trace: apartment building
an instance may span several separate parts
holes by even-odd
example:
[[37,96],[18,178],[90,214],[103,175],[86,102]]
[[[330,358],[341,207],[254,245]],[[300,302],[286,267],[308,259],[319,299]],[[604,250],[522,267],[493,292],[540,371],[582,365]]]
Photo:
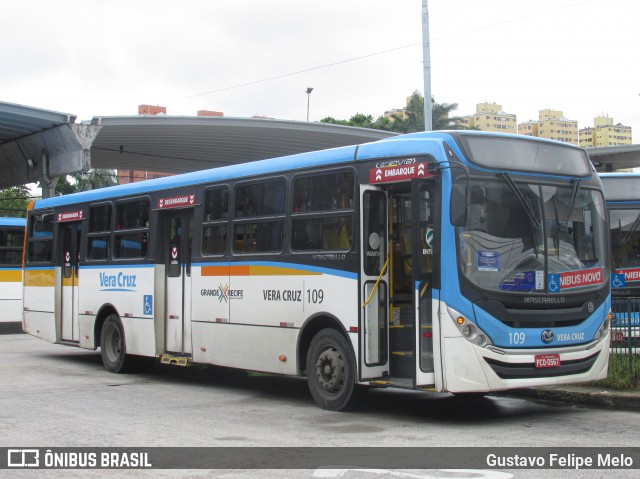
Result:
[[594,147],[615,146],[632,145],[632,131],[631,127],[620,124],[614,124],[613,117],[604,116],[594,117],[594,127],[587,127],[579,130],[580,146],[585,148]]
[[462,125],[469,128],[474,127],[483,131],[487,131],[516,134],[517,132],[517,119],[516,115],[504,112],[500,104],[484,102],[476,104],[476,113],[472,115],[463,116],[460,123]]

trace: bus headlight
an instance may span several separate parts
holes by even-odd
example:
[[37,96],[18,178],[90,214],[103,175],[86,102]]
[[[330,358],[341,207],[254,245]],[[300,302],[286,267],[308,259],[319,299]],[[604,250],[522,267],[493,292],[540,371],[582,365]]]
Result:
[[612,314],[610,310],[607,316],[594,336],[594,340],[599,340],[606,336],[609,332],[610,327],[611,323],[611,320]]
[[447,308],[450,316],[464,338],[471,343],[479,347],[485,347],[493,344],[486,334],[478,326],[456,311],[450,308]]

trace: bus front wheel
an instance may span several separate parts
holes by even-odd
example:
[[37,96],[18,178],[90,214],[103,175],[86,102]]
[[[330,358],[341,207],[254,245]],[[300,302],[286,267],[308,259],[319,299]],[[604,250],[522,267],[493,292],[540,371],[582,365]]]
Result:
[[324,409],[336,411],[344,410],[353,406],[356,399],[357,393],[355,378],[356,371],[354,357],[350,347],[345,338],[337,331],[333,329],[324,329],[314,336],[307,353],[306,370],[307,382],[312,396],[316,403]]
[[131,358],[127,356],[126,350],[124,330],[120,318],[115,314],[111,314],[106,319],[102,327],[101,336],[101,354],[104,367],[107,371],[115,373],[121,373],[126,372],[131,362]]

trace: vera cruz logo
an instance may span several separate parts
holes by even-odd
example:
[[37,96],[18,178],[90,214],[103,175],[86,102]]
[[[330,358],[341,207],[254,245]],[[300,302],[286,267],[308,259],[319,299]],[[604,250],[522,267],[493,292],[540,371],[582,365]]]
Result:
[[100,291],[123,291],[132,292],[136,291],[137,285],[137,276],[133,274],[128,275],[121,272],[115,274],[111,274],[104,272],[99,272],[99,279]]
[[546,344],[547,344],[551,343],[554,339],[554,334],[552,330],[544,330],[541,334],[541,340]]

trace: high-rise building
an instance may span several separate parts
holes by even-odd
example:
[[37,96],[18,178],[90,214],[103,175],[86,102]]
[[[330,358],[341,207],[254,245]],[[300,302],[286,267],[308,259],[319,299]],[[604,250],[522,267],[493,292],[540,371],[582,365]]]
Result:
[[594,127],[588,127],[580,130],[580,146],[585,148],[592,147],[615,146],[632,145],[632,131],[631,127],[625,126],[619,123],[615,125],[613,118],[605,116],[594,117]]
[[523,135],[537,137],[538,135],[538,121],[529,120],[531,121],[520,123],[518,126],[518,134]]
[[562,111],[547,109],[539,111],[538,133],[538,137],[574,144],[578,146],[578,121],[568,119],[564,116]]
[[539,137],[578,145],[578,125],[577,121],[568,119],[564,116],[563,112],[558,110],[544,109],[539,111],[539,121],[531,120],[527,122],[520,123],[518,126],[518,133],[524,135]]
[[474,127],[483,131],[487,131],[517,134],[517,119],[516,115],[504,112],[500,104],[484,102],[476,104],[476,113],[472,115],[463,116],[461,120],[460,124],[466,127]]

